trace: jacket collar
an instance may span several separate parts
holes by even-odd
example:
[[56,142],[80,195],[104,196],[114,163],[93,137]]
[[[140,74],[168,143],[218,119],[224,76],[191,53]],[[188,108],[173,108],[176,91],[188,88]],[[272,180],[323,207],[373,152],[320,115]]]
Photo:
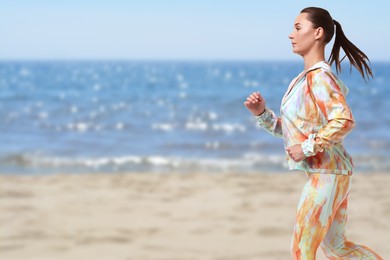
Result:
[[307,76],[305,75],[309,72],[320,68],[331,72],[331,68],[328,63],[324,61],[320,61],[315,64],[306,71],[302,71],[290,84],[282,101],[282,105],[287,101],[292,94],[294,86],[301,80]]
[[330,66],[326,61],[320,61],[315,64],[306,71],[303,71],[292,81],[287,90],[282,101],[282,105],[286,102],[291,95],[293,91],[292,90],[297,83],[305,77],[308,72],[318,69],[322,69],[327,71],[331,73],[330,74],[340,87],[345,96],[348,94],[349,90],[343,82],[339,81],[337,77],[334,75]]
[[320,68],[331,72],[332,71],[330,65],[325,61],[320,61],[318,62],[311,67],[306,71],[303,72],[305,76],[308,72],[309,72]]

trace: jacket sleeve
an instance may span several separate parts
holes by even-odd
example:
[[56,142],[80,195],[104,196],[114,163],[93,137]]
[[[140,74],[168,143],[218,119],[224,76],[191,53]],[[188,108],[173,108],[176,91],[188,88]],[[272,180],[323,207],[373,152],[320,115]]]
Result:
[[302,143],[302,147],[303,151],[307,157],[315,155],[317,152],[321,152],[325,149],[330,148],[336,144],[341,143],[347,134],[353,129],[355,122],[351,110],[347,104],[344,91],[337,83],[334,76],[329,72],[322,70],[318,70],[307,73],[308,86],[311,92],[312,97],[327,120],[327,123],[316,133],[310,134],[307,140]]
[[283,137],[281,119],[277,117],[275,113],[267,107],[264,112],[259,116],[255,116],[259,125],[268,132],[273,135],[277,137]]

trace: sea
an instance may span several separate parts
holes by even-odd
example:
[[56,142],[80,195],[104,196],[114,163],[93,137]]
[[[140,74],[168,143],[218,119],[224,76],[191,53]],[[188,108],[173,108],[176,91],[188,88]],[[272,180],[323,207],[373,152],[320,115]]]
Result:
[[[112,61],[0,61],[0,174],[113,173],[183,173],[200,172],[211,173],[234,172],[239,173],[288,172],[282,139],[272,136],[260,128],[243,104],[249,93],[260,91],[266,100],[267,106],[279,114],[280,104],[289,82],[303,70],[303,63],[298,61]],[[369,173],[378,171],[388,173],[390,168],[390,62],[372,62],[374,79],[365,82],[357,72],[344,65],[341,78],[350,90],[347,100],[356,118],[356,127],[344,140],[345,146],[354,159],[355,171]]]

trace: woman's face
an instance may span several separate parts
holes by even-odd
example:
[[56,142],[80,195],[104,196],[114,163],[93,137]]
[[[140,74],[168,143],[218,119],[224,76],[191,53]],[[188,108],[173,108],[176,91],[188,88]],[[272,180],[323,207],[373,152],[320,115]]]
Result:
[[307,19],[308,13],[302,13],[295,19],[294,27],[292,33],[288,36],[292,44],[293,52],[302,56],[303,56],[309,52],[313,46],[316,40],[317,29],[313,28],[312,22]]

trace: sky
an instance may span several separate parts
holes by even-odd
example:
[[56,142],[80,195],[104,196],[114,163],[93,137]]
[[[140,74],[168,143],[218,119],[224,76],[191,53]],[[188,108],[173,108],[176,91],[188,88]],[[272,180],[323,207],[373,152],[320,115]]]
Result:
[[335,0],[324,1],[276,0],[270,1],[248,0],[136,0],[65,0],[61,1],[37,0],[0,0],[0,60],[44,60],[73,59],[156,60],[288,60],[301,59],[292,53],[288,35],[292,30],[295,18],[304,7],[313,6],[323,7],[331,13],[332,17],[340,22],[347,37],[369,56],[371,60],[390,61],[390,28],[390,0],[357,1]]

